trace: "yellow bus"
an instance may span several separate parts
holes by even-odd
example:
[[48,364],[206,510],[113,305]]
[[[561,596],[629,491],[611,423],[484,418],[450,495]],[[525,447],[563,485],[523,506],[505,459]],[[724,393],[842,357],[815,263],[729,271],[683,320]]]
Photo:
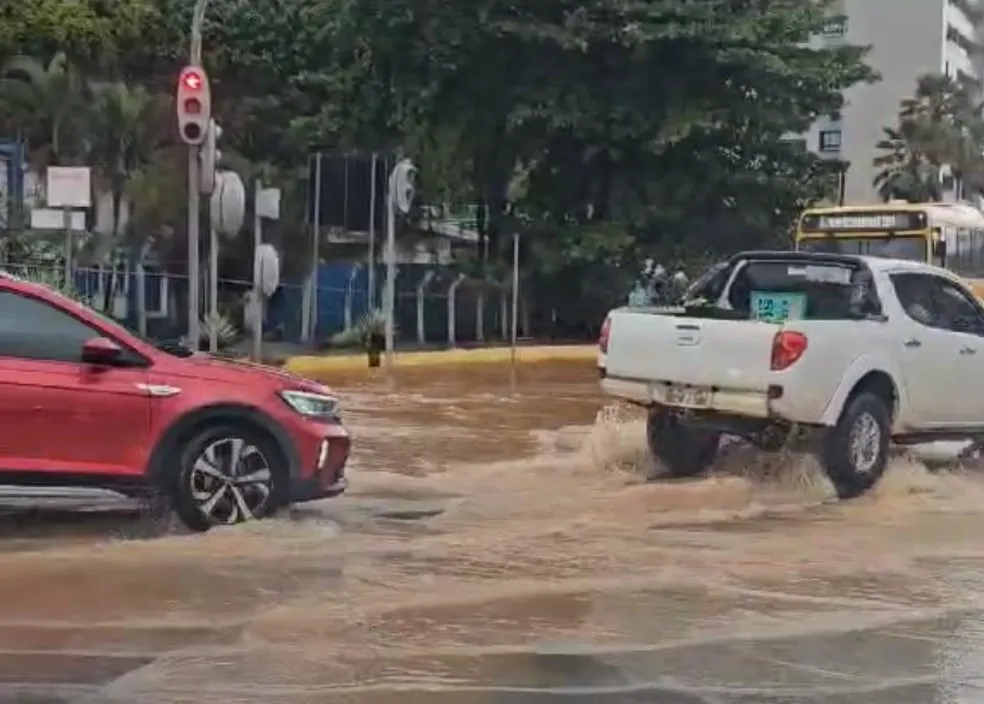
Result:
[[959,203],[913,203],[893,202],[869,206],[844,206],[807,209],[800,218],[795,237],[797,250],[849,253],[928,262],[947,268],[966,279],[979,298],[984,298],[984,213],[971,205]]

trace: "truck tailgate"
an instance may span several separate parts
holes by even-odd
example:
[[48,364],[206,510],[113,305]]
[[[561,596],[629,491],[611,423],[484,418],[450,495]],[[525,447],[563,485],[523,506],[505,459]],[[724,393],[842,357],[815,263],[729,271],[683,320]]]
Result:
[[619,379],[706,386],[739,391],[766,391],[769,383],[771,350],[779,325],[749,320],[725,320],[622,309],[611,312],[606,367],[607,376]]

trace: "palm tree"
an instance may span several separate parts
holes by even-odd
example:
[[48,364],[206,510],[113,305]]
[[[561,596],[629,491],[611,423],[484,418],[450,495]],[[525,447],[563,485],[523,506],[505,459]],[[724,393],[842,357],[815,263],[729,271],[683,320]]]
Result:
[[70,163],[82,155],[80,136],[81,119],[86,103],[87,83],[71,64],[64,53],[58,53],[46,64],[28,56],[16,56],[0,66],[0,105],[12,115],[12,121],[26,139],[30,148],[29,159],[37,167]]
[[887,201],[896,198],[917,202],[942,200],[943,188],[939,176],[939,166],[932,163],[919,148],[920,140],[919,126],[912,122],[903,122],[896,128],[883,128],[884,136],[875,147],[882,153],[874,159],[874,166],[879,169],[873,182],[883,200]]
[[[148,164],[162,143],[163,133],[157,119],[158,101],[141,86],[132,87],[122,82],[94,83],[92,106],[87,116],[87,161],[93,171],[95,183],[109,189],[112,213],[110,236],[97,239],[94,260],[105,263],[123,239],[122,224],[123,205],[135,175]],[[115,266],[106,293],[108,306],[115,289]]]

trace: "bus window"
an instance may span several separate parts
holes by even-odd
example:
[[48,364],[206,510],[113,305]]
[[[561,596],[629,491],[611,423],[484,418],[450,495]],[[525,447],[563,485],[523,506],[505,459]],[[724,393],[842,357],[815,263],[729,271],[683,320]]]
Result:
[[835,236],[799,239],[798,246],[799,251],[855,254],[924,262],[929,261],[928,238],[923,235],[900,235],[891,237],[883,235],[879,236]]

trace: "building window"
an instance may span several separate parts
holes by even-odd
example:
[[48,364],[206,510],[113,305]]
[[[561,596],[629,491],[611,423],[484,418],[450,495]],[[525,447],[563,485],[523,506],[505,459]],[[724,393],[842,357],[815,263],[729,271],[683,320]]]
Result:
[[827,38],[838,38],[846,36],[847,26],[847,18],[843,16],[832,17],[827,19],[823,26],[822,35]]
[[841,148],[842,135],[841,130],[821,130],[819,133],[819,151],[823,153],[839,152]]

